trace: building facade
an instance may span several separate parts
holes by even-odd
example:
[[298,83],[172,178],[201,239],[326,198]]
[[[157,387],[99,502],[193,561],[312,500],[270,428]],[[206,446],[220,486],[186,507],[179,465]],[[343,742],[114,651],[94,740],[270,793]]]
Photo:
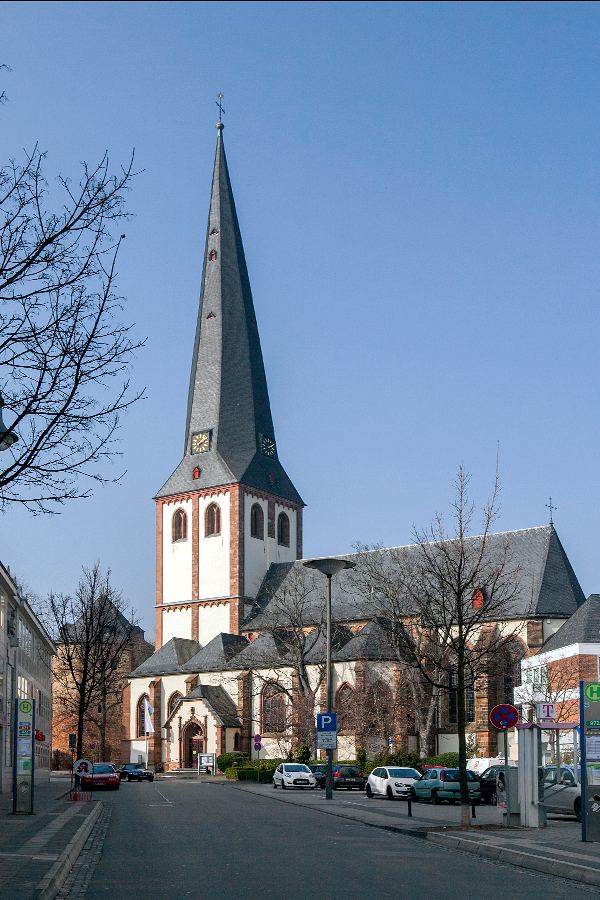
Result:
[[52,749],[52,659],[57,649],[25,598],[21,594],[17,584],[6,567],[0,563],[0,762],[2,792],[11,792],[13,784],[13,715],[15,698],[35,700],[36,715],[35,720],[35,783],[49,781]]

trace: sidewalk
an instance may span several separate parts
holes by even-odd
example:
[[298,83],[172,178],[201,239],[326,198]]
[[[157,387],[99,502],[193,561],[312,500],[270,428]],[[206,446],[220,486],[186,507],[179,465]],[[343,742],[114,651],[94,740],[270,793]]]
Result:
[[35,816],[12,815],[12,794],[0,794],[0,899],[5,900],[52,900],[69,872],[102,808],[102,802],[72,802],[68,801],[69,780],[62,778],[35,788],[34,802]]
[[308,791],[273,790],[272,785],[257,785],[253,783],[231,781],[233,787],[277,801],[313,809],[323,813],[434,842],[448,848],[469,852],[505,863],[523,867],[590,885],[600,886],[600,844],[581,842],[581,825],[568,817],[549,817],[547,829],[503,828],[501,812],[496,807],[484,805],[477,807],[471,830],[461,830],[458,825],[460,814],[458,807],[445,805],[435,806],[428,803],[412,803],[412,818],[407,816],[408,804],[404,801],[391,803],[383,798],[370,800],[361,792],[335,792],[332,801],[326,801],[324,790]]

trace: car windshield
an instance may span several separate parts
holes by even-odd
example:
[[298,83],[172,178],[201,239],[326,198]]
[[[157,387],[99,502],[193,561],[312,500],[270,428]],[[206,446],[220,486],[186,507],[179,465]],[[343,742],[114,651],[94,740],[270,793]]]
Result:
[[357,767],[347,766],[339,766],[337,769],[340,775],[355,776],[359,775],[360,771]]
[[310,773],[310,769],[306,765],[298,764],[287,764],[284,768],[286,772],[301,772]]
[[390,777],[397,778],[419,778],[420,776],[418,772],[414,769],[410,768],[389,768],[388,771]]
[[110,774],[114,773],[114,769],[113,769],[112,765],[94,765],[93,772],[94,770],[94,774]]

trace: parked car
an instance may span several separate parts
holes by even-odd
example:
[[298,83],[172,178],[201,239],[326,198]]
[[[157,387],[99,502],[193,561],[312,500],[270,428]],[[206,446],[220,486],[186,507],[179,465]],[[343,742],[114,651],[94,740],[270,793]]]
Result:
[[314,790],[317,785],[317,780],[307,765],[298,763],[282,763],[276,768],[273,778],[273,789],[279,786],[283,789],[292,788],[309,788]]
[[367,779],[358,767],[349,765],[340,765],[334,764],[333,771],[333,789],[336,790],[342,788],[349,790],[356,788],[364,791]]
[[120,780],[127,778],[127,781],[139,781],[146,780],[150,782],[154,781],[154,775],[151,771],[147,769],[141,764],[136,764],[131,763],[121,766],[119,772]]
[[108,763],[94,764],[92,773],[81,776],[81,784],[82,788],[92,789],[99,788],[118,790],[120,786],[120,778],[116,768],[113,764]]
[[[431,800],[434,804],[438,804],[445,800],[452,804],[460,801],[459,769],[443,768],[445,769],[430,769],[423,774],[420,779],[411,785],[410,789],[412,800]],[[470,799],[479,804],[481,796],[479,778],[474,772],[466,770]]]
[[497,773],[501,768],[503,771],[503,766],[494,765],[488,768],[479,775],[480,783],[481,798],[484,803],[496,805],[497,801]]
[[378,767],[373,770],[368,777],[366,787],[367,797],[371,798],[376,795],[382,795],[387,796],[388,800],[407,799],[410,795],[410,786],[422,776],[416,769],[396,767]]
[[581,822],[581,768],[578,766],[578,775],[579,781],[575,785],[574,767],[569,765],[561,765],[560,770],[560,780],[557,781],[557,765],[544,767],[544,804],[548,812],[560,813],[568,815],[573,815]]
[[308,766],[315,777],[317,782],[317,786],[322,789],[326,789],[326,766],[322,764],[313,764]]

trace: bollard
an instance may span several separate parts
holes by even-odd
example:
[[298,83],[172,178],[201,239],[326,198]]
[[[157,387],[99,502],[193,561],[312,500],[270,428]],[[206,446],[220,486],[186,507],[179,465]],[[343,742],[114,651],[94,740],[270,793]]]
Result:
[[408,817],[412,817],[412,801],[411,796],[409,793],[408,802]]
[[472,818],[476,818],[475,804],[475,800],[471,800],[471,812]]

